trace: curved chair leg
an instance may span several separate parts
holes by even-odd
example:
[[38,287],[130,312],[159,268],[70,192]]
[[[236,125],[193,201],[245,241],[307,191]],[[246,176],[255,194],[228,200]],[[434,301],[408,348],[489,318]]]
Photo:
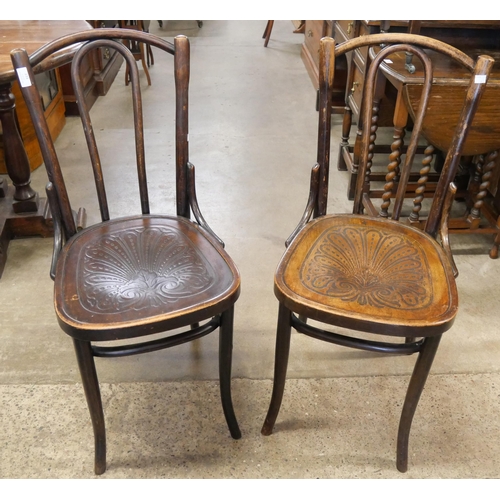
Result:
[[441,335],[438,336],[428,337],[423,344],[419,353],[409,384],[401,416],[398,433],[397,450],[397,467],[400,472],[406,472],[408,465],[408,447],[411,424],[421,395],[441,339]]
[[266,418],[261,431],[262,434],[267,436],[271,434],[279,412],[282,401],[284,391],[289,354],[291,335],[291,311],[282,304],[279,307],[276,344],[273,390],[270,405]]
[[106,469],[106,440],[104,416],[101,397],[94,359],[91,348],[90,342],[73,339],[77,359],[87,402],[90,414],[94,432],[95,448],[95,461],[94,470],[97,475],[103,474]]
[[231,369],[232,363],[233,331],[234,305],[233,307],[221,314],[219,340],[219,366],[220,388],[221,397],[223,409],[226,420],[231,436],[235,439],[241,439],[241,433],[234,411],[231,395]]

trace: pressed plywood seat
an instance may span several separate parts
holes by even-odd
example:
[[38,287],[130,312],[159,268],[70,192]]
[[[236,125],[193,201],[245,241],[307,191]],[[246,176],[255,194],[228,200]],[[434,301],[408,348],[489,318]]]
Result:
[[312,221],[306,230],[299,234],[289,247],[276,272],[275,292],[279,300],[300,315],[316,320],[351,328],[389,335],[400,334],[403,327],[405,335],[418,334],[422,328],[427,332],[440,333],[448,329],[455,317],[458,306],[457,292],[452,268],[446,255],[434,239],[420,230],[394,222],[371,217],[354,217],[347,220],[345,216],[328,215]]
[[[106,468],[106,439],[103,410],[94,357],[114,357],[144,353],[174,346],[197,339],[219,328],[219,367],[222,407],[231,436],[237,440],[241,435],[231,400],[231,372],[234,305],[239,296],[240,278],[237,268],[201,214],[196,198],[194,166],[189,162],[188,135],[188,88],[190,67],[189,42],[185,36],[176,37],[173,44],[140,30],[122,29],[100,29],[67,36],[50,43],[29,57],[23,49],[12,51],[12,59],[20,77],[22,92],[33,120],[42,151],[49,180],[47,191],[55,229],[55,249],[51,274],[55,280],[54,293],[56,315],[61,328],[72,337],[94,430],[95,444],[95,473],[102,474]],[[135,201],[138,214],[111,218],[104,178],[106,169],[102,164],[89,112],[82,97],[84,91],[80,75],[80,64],[87,53],[100,45],[118,51],[126,60],[130,74],[135,137],[133,141],[140,199]],[[72,76],[92,166],[102,221],[79,230],[81,216],[75,218],[55,148],[50,137],[33,74],[47,58],[61,53],[64,48],[75,43],[81,45],[73,60]],[[176,214],[150,214],[141,95],[138,72],[134,56],[122,42],[123,38],[134,44],[153,46],[173,56],[175,89],[164,90],[160,84],[153,90],[164,93],[165,99],[175,103],[175,157]],[[112,159],[123,173],[125,163],[118,150],[101,157]],[[127,200],[127,206],[133,206],[135,200]],[[146,338],[159,332],[165,335]]]
[[[442,335],[452,326],[458,310],[458,298],[455,280],[456,270],[447,241],[447,220],[455,189],[453,182],[462,149],[493,63],[492,58],[480,56],[477,62],[452,47],[432,39],[408,34],[361,36],[337,46],[332,38],[323,38],[320,43],[319,118],[317,163],[312,169],[309,199],[303,217],[286,243],[287,248],[275,273],[274,290],[279,303],[273,393],[262,431],[265,436],[271,434],[276,422],[284,393],[292,329],[314,338],[347,347],[391,354],[418,354],[402,411],[397,442],[397,468],[403,472],[407,470],[410,426]],[[471,78],[460,118],[454,125],[455,133],[448,146],[448,153],[423,230],[402,215],[404,196],[425,117],[429,95],[434,83],[430,59],[425,53],[435,49],[470,70]],[[369,204],[367,177],[373,156],[373,146],[376,135],[376,112],[378,108],[379,68],[396,53],[411,54],[425,67],[425,81],[421,87],[420,104],[404,162],[398,163],[396,175],[386,182],[393,181],[384,211],[379,217],[362,213]],[[352,214],[337,215],[327,214],[331,119],[331,101],[335,59],[358,50],[369,50],[371,62],[364,77],[361,110],[360,165]],[[351,333],[336,333],[331,327],[347,328]],[[320,322],[320,327],[308,320]],[[389,341],[376,336],[389,337]]]
[[137,335],[139,329],[149,328],[149,333],[161,331],[177,320],[184,324],[187,316],[194,323],[223,312],[239,293],[239,279],[237,269],[217,241],[202,232],[196,224],[186,219],[163,216],[140,216],[112,220],[83,230],[67,243],[58,259],[55,283],[55,307],[61,327],[71,336],[96,341]]

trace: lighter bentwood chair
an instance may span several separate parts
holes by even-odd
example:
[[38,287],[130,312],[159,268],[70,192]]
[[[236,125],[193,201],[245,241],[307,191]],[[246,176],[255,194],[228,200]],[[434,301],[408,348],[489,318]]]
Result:
[[[403,472],[407,470],[410,425],[442,335],[452,326],[458,310],[458,299],[451,253],[440,246],[436,239],[440,234],[443,243],[447,243],[447,219],[454,192],[453,181],[462,149],[493,63],[492,57],[480,56],[476,62],[453,47],[429,38],[407,34],[381,34],[355,38],[337,46],[332,38],[321,39],[319,59],[319,120],[317,162],[312,171],[309,199],[302,219],[286,243],[287,248],[276,270],[274,288],[279,304],[273,394],[262,430],[263,435],[271,435],[279,412],[284,392],[292,329],[314,338],[347,347],[389,354],[418,354],[402,411],[397,442],[397,468]],[[420,106],[415,120],[405,159],[398,170],[397,178],[391,177],[393,206],[392,217],[386,210],[381,217],[363,215],[367,177],[373,158],[373,146],[377,128],[377,90],[382,82],[378,69],[385,63],[388,73],[398,59],[404,62],[407,53],[413,54],[413,61],[425,72],[421,84]],[[424,230],[415,227],[401,217],[405,191],[429,101],[438,83],[433,78],[432,54],[437,53],[470,70],[470,83],[464,90],[464,103],[459,121],[452,128],[449,147]],[[359,169],[353,214],[327,215],[331,119],[331,98],[336,58],[357,50],[368,50],[372,60],[365,75],[361,112],[362,131]],[[323,324],[351,329],[353,336],[336,333],[324,328]],[[389,336],[390,341],[380,339],[379,335]],[[356,332],[365,332],[360,338]]]

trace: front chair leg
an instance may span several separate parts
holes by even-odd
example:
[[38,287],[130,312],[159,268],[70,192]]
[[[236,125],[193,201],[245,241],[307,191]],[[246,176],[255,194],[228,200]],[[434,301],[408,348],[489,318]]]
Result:
[[291,311],[280,303],[278,317],[276,345],[273,390],[269,409],[261,431],[262,434],[267,436],[271,434],[281,406],[285,385],[291,338]]
[[222,404],[224,413],[231,436],[235,439],[241,439],[241,433],[234,411],[231,394],[231,369],[232,363],[233,331],[234,305],[229,309],[221,314],[220,324],[219,345],[219,367],[220,389]]
[[425,384],[437,350],[441,339],[441,335],[426,338],[420,350],[409,384],[407,391],[399,425],[397,447],[397,469],[401,472],[406,472],[408,467],[408,449],[409,437],[412,420]]
[[94,468],[97,475],[103,474],[106,469],[106,442],[104,416],[100,391],[93,355],[90,342],[73,339],[77,359],[87,402],[93,427],[95,444],[95,464]]

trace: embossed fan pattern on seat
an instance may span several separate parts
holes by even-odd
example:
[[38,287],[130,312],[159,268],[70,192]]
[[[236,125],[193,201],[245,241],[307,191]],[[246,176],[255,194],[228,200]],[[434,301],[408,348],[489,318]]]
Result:
[[389,235],[378,229],[355,225],[332,227],[324,231],[317,239],[304,262],[300,273],[303,284],[313,292],[345,301],[378,307],[386,307],[410,309],[417,309],[428,306],[432,299],[430,277],[426,258],[421,248],[412,244],[412,241],[397,234]]
[[79,262],[82,266],[82,271],[76,274],[82,277],[78,284],[78,290],[81,302],[89,311],[112,313],[118,313],[125,308],[139,310],[151,307],[160,307],[191,295],[205,291],[213,284],[215,274],[210,265],[182,233],[171,228],[137,228],[118,231],[101,237],[85,249],[83,257]]

